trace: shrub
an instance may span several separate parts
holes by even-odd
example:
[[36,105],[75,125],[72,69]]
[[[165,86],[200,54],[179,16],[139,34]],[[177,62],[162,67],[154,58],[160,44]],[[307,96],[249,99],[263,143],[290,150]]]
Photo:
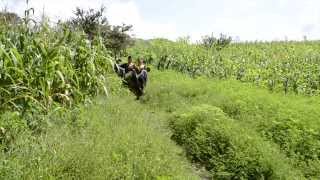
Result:
[[238,122],[227,117],[222,110],[216,107],[208,105],[199,105],[191,108],[186,112],[175,115],[170,121],[170,126],[173,131],[172,139],[184,147],[189,158],[194,162],[203,165],[207,170],[211,172],[213,178],[222,179],[296,179],[301,177],[301,173],[293,168],[289,160],[284,156],[280,152],[274,145],[265,141],[255,132],[240,126]]
[[281,119],[280,121],[276,120],[262,126],[264,136],[271,140],[280,146],[281,150],[286,153],[287,156],[296,160],[296,166],[301,168],[307,178],[315,177],[320,178],[320,135],[318,131],[306,127],[300,122],[296,120],[292,119]]

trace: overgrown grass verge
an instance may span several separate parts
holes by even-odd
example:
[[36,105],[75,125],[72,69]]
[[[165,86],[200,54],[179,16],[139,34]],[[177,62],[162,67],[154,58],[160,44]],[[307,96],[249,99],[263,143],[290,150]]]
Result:
[[[20,131],[19,134],[11,144],[9,149],[0,152],[0,179],[56,179],[54,178],[63,179],[198,179],[189,164],[184,158],[183,153],[170,139],[168,132],[164,129],[159,129],[159,123],[163,122],[161,115],[156,115],[140,108],[138,103],[133,101],[133,97],[125,95],[121,97],[110,97],[107,101],[105,97],[99,97],[93,105],[83,106],[73,112],[57,112],[46,120],[52,122],[46,132],[39,135],[32,135],[31,131],[25,129]],[[135,113],[138,108],[140,113]]]
[[264,141],[257,133],[246,127],[244,127],[238,122],[227,117],[220,108],[208,105],[201,105],[190,108],[183,112],[177,114],[171,119],[170,124],[173,131],[172,139],[176,141],[178,144],[183,146],[191,160],[204,166],[210,171],[213,179],[302,179],[302,174],[290,165],[290,160],[280,153],[278,148]]
[[[320,116],[318,109],[320,109],[319,98],[293,95],[287,94],[288,95],[274,93],[258,88],[253,85],[230,80],[218,80],[199,77],[195,79],[189,77],[185,75],[174,72],[166,71],[161,72],[153,71],[150,82],[148,93],[142,102],[146,104],[150,107],[159,108],[168,113],[178,112],[182,109],[189,109],[189,107],[201,104],[206,104],[220,108],[230,118],[234,119],[239,125],[234,127],[246,127],[255,133],[259,140],[265,143],[270,143],[270,146],[278,146],[282,154],[292,160],[294,168],[302,172],[306,178],[313,178],[318,179],[320,170],[320,140],[319,136],[320,128],[318,121]],[[246,134],[250,133],[242,132]]]

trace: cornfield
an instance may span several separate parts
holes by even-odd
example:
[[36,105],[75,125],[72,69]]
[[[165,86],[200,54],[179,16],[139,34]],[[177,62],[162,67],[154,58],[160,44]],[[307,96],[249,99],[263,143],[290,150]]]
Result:
[[141,42],[131,49],[131,53],[141,57],[145,57],[148,61],[152,63],[159,69],[171,69],[190,74],[191,76],[204,75],[211,77],[222,79],[236,79],[243,82],[249,82],[269,89],[273,91],[282,91],[286,93],[293,92],[298,94],[311,95],[319,95],[320,91],[320,63],[319,42],[283,42],[253,43],[237,43],[229,45],[221,50],[216,48],[206,48],[199,44],[191,44],[184,42],[173,42],[159,39],[146,42]]
[[105,80],[105,76],[110,67],[110,58],[109,53],[102,44],[101,39],[97,38],[91,42],[88,41],[84,33],[71,30],[63,25],[59,25],[53,29],[45,22],[37,26],[32,26],[28,23],[17,25],[9,25],[5,24],[0,27],[0,106],[1,111],[8,110],[23,111],[29,108],[37,109],[44,112],[57,105],[68,107],[87,100],[92,96],[96,95],[100,92],[106,93]]

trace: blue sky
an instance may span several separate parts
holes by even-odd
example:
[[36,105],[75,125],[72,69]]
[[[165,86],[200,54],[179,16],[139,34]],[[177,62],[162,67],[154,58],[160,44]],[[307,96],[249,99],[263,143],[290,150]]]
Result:
[[[102,4],[107,7],[107,15],[110,22],[114,24],[129,23],[134,25],[134,29],[133,33],[137,37],[144,38],[165,37],[163,38],[175,39],[182,36],[190,36],[192,40],[198,40],[204,35],[212,33],[216,35],[222,33],[230,35],[241,40],[282,40],[284,39],[301,40],[305,34],[309,39],[320,39],[320,1],[316,0],[212,0],[163,0],[159,1],[151,0],[30,0],[30,7],[35,7],[38,16],[44,10],[51,19],[55,20],[60,18],[65,19],[72,15],[72,11],[77,6],[85,8],[89,7],[94,8],[98,7]],[[0,0],[0,5],[21,14],[26,7],[25,0]]]

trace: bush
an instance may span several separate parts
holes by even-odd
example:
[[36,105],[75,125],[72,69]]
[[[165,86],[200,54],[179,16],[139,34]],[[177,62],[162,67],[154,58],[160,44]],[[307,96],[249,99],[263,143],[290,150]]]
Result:
[[296,120],[292,119],[282,119],[279,121],[274,121],[264,125],[262,128],[264,133],[264,136],[273,141],[279,145],[282,151],[286,153],[288,157],[293,158],[296,160],[297,167],[303,169],[304,173],[307,178],[315,177],[320,178],[320,134],[315,130],[307,128],[300,122]]
[[216,107],[208,105],[202,105],[190,108],[187,112],[176,114],[170,121],[170,126],[173,131],[172,139],[184,147],[189,158],[194,162],[202,165],[211,172],[212,178],[223,179],[291,179],[302,178],[301,173],[293,168],[289,160],[284,156],[280,152],[274,145],[268,143],[258,136],[255,132],[240,126],[237,122],[227,117],[222,110]]

